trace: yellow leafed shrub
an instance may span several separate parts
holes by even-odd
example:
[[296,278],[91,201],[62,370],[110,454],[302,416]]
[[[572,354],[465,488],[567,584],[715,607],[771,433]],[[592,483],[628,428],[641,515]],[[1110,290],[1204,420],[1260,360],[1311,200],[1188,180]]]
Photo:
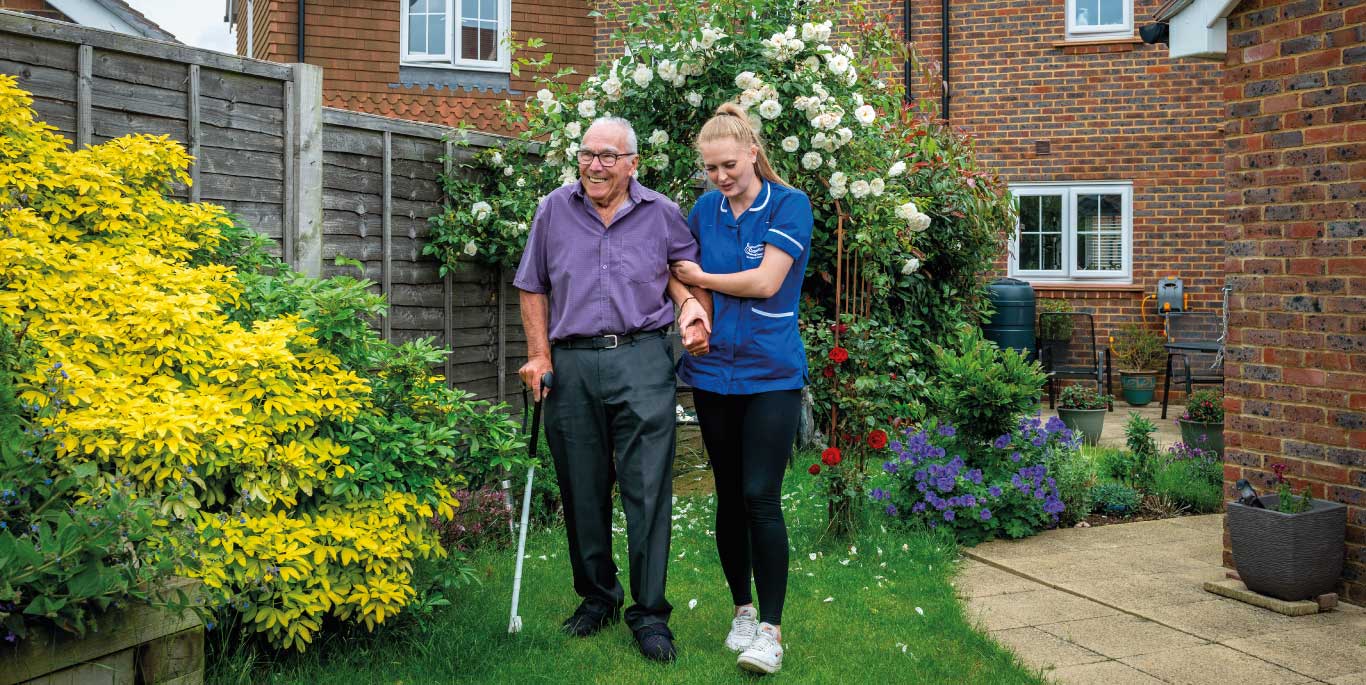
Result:
[[[232,607],[280,646],[303,648],[328,614],[373,626],[400,611],[414,597],[413,560],[443,554],[428,521],[453,514],[462,458],[491,456],[495,462],[516,451],[510,422],[501,413],[474,422],[477,404],[434,379],[414,383],[397,372],[403,362],[416,369],[433,361],[430,346],[407,352],[382,344],[365,327],[334,329],[320,323],[323,298],[334,291],[276,265],[278,275],[250,274],[208,258],[224,248],[235,226],[221,207],[169,198],[175,183],[187,183],[189,158],[179,144],[164,136],[131,135],[75,152],[50,126],[34,121],[30,98],[10,76],[0,75],[0,322],[34,340],[42,353],[19,396],[35,406],[50,401],[43,370],[57,361],[69,376],[67,407],[49,427],[61,458],[98,464],[102,476],[91,487],[129,480],[142,495],[159,499],[168,524],[195,528],[198,564],[185,572],[202,577],[219,604]],[[375,438],[408,431],[429,439],[418,449]],[[422,458],[377,471],[388,450]],[[364,293],[365,282],[352,280],[335,291]],[[478,428],[496,432],[492,442],[465,435]],[[338,321],[361,320],[341,306]],[[390,376],[404,387],[387,387]]]

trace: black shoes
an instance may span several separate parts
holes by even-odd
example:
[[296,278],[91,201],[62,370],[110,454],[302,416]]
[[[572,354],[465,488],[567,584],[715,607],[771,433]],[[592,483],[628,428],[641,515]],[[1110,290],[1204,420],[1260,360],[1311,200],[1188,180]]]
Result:
[[666,624],[662,623],[653,623],[645,626],[635,631],[634,635],[642,655],[651,660],[662,662],[672,662],[676,656],[676,651],[673,641],[674,636]]
[[588,637],[615,623],[620,620],[620,608],[615,608],[610,611],[584,602],[562,625],[562,631],[577,637]]

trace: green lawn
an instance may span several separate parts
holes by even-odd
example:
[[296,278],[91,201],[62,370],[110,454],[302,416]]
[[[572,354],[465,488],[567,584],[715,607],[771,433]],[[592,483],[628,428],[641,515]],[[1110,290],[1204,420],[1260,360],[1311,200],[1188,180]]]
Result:
[[[471,557],[483,585],[464,588],[455,598],[455,603],[421,627],[412,623],[367,635],[325,638],[303,655],[271,660],[237,649],[209,664],[208,683],[291,683],[359,685],[373,683],[695,683],[748,682],[755,678],[736,669],[734,655],[723,648],[732,608],[710,535],[715,507],[710,496],[678,497],[669,585],[679,657],[673,665],[650,664],[638,655],[628,629],[620,623],[591,638],[569,638],[558,631],[559,624],[578,604],[571,585],[563,530],[541,530],[529,538],[520,611],[525,626],[521,635],[507,634],[514,550],[484,549]],[[936,537],[885,529],[875,519],[860,538],[849,544],[820,539],[823,505],[807,491],[811,479],[802,472],[791,472],[785,500],[793,546],[791,576],[784,621],[785,663],[779,678],[793,682],[1040,683],[1041,679],[968,623],[951,584],[957,563],[954,545]],[[619,534],[618,557],[625,559],[624,534]],[[622,583],[628,584],[623,560]]]

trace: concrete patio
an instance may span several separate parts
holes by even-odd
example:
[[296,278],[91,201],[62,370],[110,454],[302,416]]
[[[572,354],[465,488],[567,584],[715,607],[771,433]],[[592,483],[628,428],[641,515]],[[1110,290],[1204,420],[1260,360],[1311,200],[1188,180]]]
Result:
[[1057,683],[1114,685],[1172,683],[1195,685],[1329,683],[1333,685],[1366,685],[1366,610],[1342,603],[1333,611],[1293,618],[1204,592],[1202,582],[1225,578],[1221,562],[1222,514],[1078,529],[1053,530],[1021,541],[995,541],[965,551],[968,559],[957,583],[971,613],[992,636]]
[[[1176,423],[1176,419],[1184,410],[1184,403],[1179,404],[1174,402],[1168,406],[1168,419],[1161,419],[1160,385],[1157,400],[1142,407],[1132,407],[1120,399],[1115,400],[1114,411],[1107,412],[1099,445],[1113,447],[1125,447],[1124,425],[1128,422],[1131,411],[1153,422],[1158,429],[1155,438],[1161,451],[1181,440],[1180,430]],[[1044,420],[1057,415],[1057,411],[1048,409],[1046,399],[1039,408]]]

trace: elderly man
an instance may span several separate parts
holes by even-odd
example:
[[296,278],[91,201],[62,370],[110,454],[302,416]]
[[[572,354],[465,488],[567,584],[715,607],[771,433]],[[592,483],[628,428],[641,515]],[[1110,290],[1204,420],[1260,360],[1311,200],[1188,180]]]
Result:
[[[651,659],[670,662],[675,655],[665,588],[671,529],[671,474],[675,445],[675,383],[673,353],[665,332],[675,318],[674,305],[679,307],[678,323],[689,354],[707,352],[709,293],[685,287],[669,275],[669,262],[698,259],[698,248],[676,203],[633,179],[638,163],[635,133],[627,120],[601,117],[587,129],[577,153],[579,181],[553,191],[541,200],[515,280],[527,339],[528,360],[518,373],[536,396],[545,398],[546,438],[555,464],[564,507],[574,588],[583,601],[562,627],[573,636],[589,636],[619,619],[624,597],[613,558],[611,537],[612,485],[617,480],[626,516],[631,595],[635,603],[624,613],[642,654]],[[554,369],[553,392],[541,388],[541,377]]]

